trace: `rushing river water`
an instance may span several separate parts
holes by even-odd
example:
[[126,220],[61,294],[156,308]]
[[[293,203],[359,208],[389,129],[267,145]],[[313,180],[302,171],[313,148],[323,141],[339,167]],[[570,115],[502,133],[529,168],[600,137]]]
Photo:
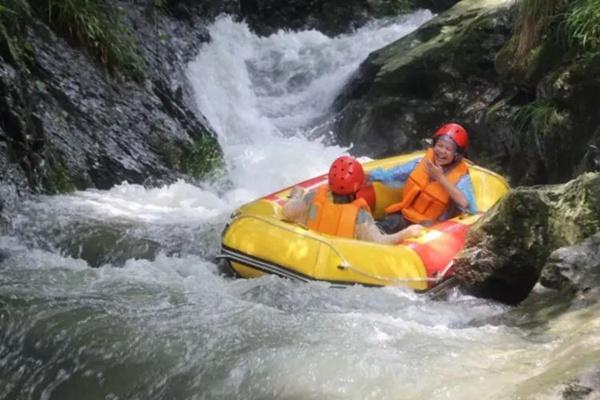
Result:
[[596,305],[533,321],[527,312],[458,294],[437,302],[400,287],[332,289],[322,283],[302,284],[270,276],[253,280],[237,280],[225,275],[213,261],[219,246],[220,233],[231,211],[240,204],[294,182],[324,172],[331,160],[347,150],[327,143],[328,107],[349,77],[369,52],[407,33],[431,17],[429,12],[418,12],[404,19],[374,23],[350,35],[330,39],[316,32],[282,32],[263,39],[252,35],[246,26],[221,17],[211,28],[212,40],[189,67],[189,77],[197,91],[197,103],[220,136],[230,172],[227,185],[207,184],[200,187],[181,182],[155,190],[124,184],[107,191],[90,190],[69,195],[36,198],[11,211],[11,234],[0,237],[0,399],[550,399],[559,398],[572,378],[599,379],[592,371],[600,358],[600,308]]

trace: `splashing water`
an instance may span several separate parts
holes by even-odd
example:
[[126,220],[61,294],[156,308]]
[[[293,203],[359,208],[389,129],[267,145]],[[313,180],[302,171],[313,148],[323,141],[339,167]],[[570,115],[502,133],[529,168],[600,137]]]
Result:
[[310,140],[311,134],[329,122],[329,108],[344,84],[370,52],[412,31],[432,16],[428,11],[421,11],[401,20],[373,23],[352,34],[330,38],[316,31],[294,32],[281,32],[267,37],[258,37],[251,33],[246,25],[233,22],[229,16],[218,19],[211,30],[211,42],[205,45],[197,59],[189,67],[188,73],[196,92],[196,99],[199,107],[218,134],[231,172],[230,177],[235,186],[262,195],[299,181],[325,172],[332,160],[347,150],[336,146],[327,146],[322,139]]
[[434,302],[402,288],[352,288],[334,291],[323,283],[300,284],[271,276],[253,280],[235,280],[222,276],[211,259],[219,245],[219,234],[229,213],[241,203],[325,171],[332,159],[348,150],[313,138],[330,123],[329,107],[348,78],[368,53],[407,33],[431,17],[429,12],[421,11],[401,19],[375,22],[351,34],[329,39],[317,32],[282,32],[266,37],[256,37],[246,26],[223,16],[210,27],[212,39],[189,67],[189,77],[196,90],[198,107],[218,133],[228,164],[233,189],[224,192],[179,182],[156,190],[124,184],[107,191],[90,190],[63,196],[43,197],[25,203],[10,216],[14,235],[0,237],[0,399],[400,399],[542,399],[559,397],[565,381],[591,368],[600,357],[599,345],[600,311],[597,306],[563,315],[547,327],[532,331],[499,323],[507,307],[457,294],[443,302]]

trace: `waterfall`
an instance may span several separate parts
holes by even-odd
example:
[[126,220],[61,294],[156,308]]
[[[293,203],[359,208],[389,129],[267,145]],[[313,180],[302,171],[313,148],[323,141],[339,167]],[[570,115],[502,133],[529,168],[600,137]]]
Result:
[[234,22],[229,16],[219,18],[211,28],[211,41],[203,46],[197,58],[189,65],[188,74],[196,93],[197,106],[218,134],[230,172],[230,178],[238,190],[248,190],[255,198],[280,188],[325,172],[333,159],[347,152],[347,148],[330,144],[327,127],[332,123],[331,105],[344,85],[369,53],[414,30],[432,16],[430,12],[423,10],[399,19],[373,22],[351,34],[330,38],[316,31],[289,32],[282,31],[267,37],[259,37],[250,32],[246,24]]

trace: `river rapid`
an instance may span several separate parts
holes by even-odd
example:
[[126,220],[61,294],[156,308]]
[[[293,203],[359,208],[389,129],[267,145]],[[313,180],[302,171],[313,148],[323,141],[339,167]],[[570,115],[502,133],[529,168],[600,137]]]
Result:
[[400,287],[332,289],[323,283],[298,283],[271,276],[244,281],[230,277],[214,262],[224,224],[235,207],[287,185],[324,172],[333,159],[349,150],[335,145],[328,131],[332,116],[327,111],[340,90],[368,53],[410,32],[433,16],[425,10],[400,19],[377,21],[349,35],[329,38],[315,31],[278,33],[265,38],[253,35],[245,25],[222,16],[210,28],[212,39],[188,67],[188,76],[195,89],[197,105],[218,134],[226,158],[228,174],[222,181],[192,185],[183,181],[153,189],[123,183],[108,191],[88,190],[67,195],[36,197],[7,212],[10,223],[8,234],[0,237],[0,399],[554,399],[559,398],[572,378],[599,379],[592,371],[600,359],[600,306],[594,305],[533,321],[525,311],[455,293],[444,301],[435,301]]

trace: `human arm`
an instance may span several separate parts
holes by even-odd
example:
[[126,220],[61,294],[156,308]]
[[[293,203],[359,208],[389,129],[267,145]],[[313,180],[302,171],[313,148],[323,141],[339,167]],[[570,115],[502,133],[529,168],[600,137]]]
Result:
[[306,222],[308,212],[315,193],[314,191],[305,192],[301,187],[295,186],[290,193],[290,199],[283,205],[282,212],[283,219],[295,222],[304,223]]
[[468,212],[472,214],[476,214],[479,210],[478,209],[477,203],[475,199],[474,190],[471,177],[469,174],[467,174],[460,178],[456,185],[457,189],[463,193],[466,198],[468,203],[468,207],[462,210]]
[[393,187],[401,187],[406,181],[411,172],[412,172],[420,160],[421,159],[413,160],[388,169],[381,168],[377,168],[369,172],[368,173],[368,178],[373,181],[377,181]]

